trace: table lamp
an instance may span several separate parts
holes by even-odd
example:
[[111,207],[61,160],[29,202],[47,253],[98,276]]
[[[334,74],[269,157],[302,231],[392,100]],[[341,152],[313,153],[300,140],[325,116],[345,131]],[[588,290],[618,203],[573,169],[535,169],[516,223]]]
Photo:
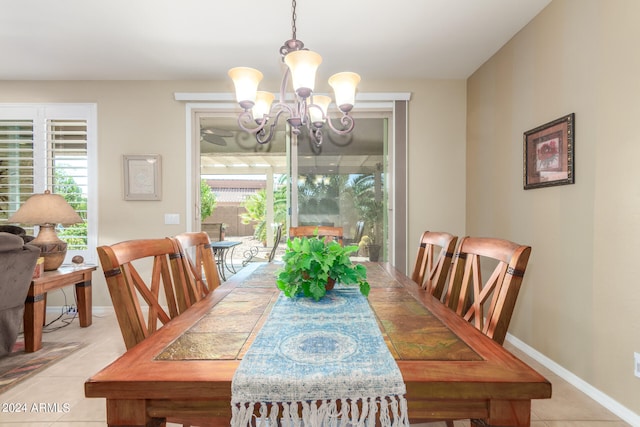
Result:
[[56,224],[69,225],[84,222],[81,218],[60,194],[52,194],[48,189],[42,194],[35,194],[28,198],[24,204],[9,218],[8,222],[39,226],[39,232],[36,238],[28,243],[41,247],[41,255],[44,259],[44,270],[49,271],[58,269],[65,259],[67,248],[67,243],[59,239],[55,230]]

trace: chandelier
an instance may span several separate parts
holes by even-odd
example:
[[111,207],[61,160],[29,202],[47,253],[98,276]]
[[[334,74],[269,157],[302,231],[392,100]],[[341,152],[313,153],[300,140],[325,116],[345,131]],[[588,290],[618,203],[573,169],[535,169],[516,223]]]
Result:
[[[237,101],[243,110],[238,117],[238,124],[241,129],[255,135],[258,143],[265,144],[272,140],[280,117],[285,114],[294,134],[299,135],[303,127],[307,128],[311,140],[319,147],[323,140],[322,130],[325,124],[334,132],[340,135],[345,135],[351,132],[355,125],[353,117],[349,114],[354,105],[356,87],[360,80],[360,76],[352,72],[340,72],[330,77],[328,81],[334,91],[336,104],[342,115],[339,120],[341,126],[335,127],[327,111],[332,99],[328,96],[314,94],[315,77],[316,71],[322,60],[320,55],[304,47],[304,43],[296,38],[296,0],[292,0],[292,38],[284,42],[280,50],[281,59],[287,66],[281,84],[279,101],[274,103],[275,97],[273,93],[256,90],[264,75],[256,69],[245,67],[232,68],[228,73],[234,83]],[[293,102],[287,102],[285,95],[290,78],[295,92]]]

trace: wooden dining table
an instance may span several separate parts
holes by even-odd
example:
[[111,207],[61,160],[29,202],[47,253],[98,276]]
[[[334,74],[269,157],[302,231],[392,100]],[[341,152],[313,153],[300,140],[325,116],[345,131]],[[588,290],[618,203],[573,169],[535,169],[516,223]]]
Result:
[[[167,418],[179,420],[201,420],[210,424],[228,425],[231,418],[231,381],[240,361],[265,321],[280,292],[275,285],[276,263],[250,263],[217,289],[85,382],[86,397],[106,398],[108,426],[158,426]],[[396,361],[406,385],[410,422],[450,419],[472,419],[473,426],[530,426],[531,399],[551,398],[551,383],[541,375],[428,294],[406,276],[387,263],[365,263],[371,288],[368,299],[388,348]]]

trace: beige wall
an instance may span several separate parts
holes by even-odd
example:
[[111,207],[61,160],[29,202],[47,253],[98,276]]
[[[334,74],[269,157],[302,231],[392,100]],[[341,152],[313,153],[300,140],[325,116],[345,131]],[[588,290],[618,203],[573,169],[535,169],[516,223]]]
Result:
[[425,230],[438,231],[446,231],[458,235],[463,235],[465,231],[465,182],[466,174],[464,162],[465,150],[466,121],[459,111],[466,108],[466,87],[463,81],[450,81],[416,81],[410,106],[408,162],[408,247],[408,258],[412,269],[420,237]]
[[[174,91],[210,90],[209,86],[195,82],[128,82],[124,81],[100,82],[89,81],[21,82],[0,81],[0,102],[33,102],[44,103],[67,102],[89,102],[97,104],[98,124],[98,188],[99,244],[109,244],[123,240],[146,237],[163,237],[185,231],[186,177],[185,106],[181,103],[174,101]],[[122,154],[153,154],[162,154],[163,165],[162,172],[163,196],[161,201],[124,201],[122,197]],[[94,276],[93,293],[95,306],[110,306],[110,299],[101,269]],[[182,225],[164,225],[164,213],[180,213]],[[59,300],[56,295],[52,295],[51,304],[56,305]]]
[[[640,169],[637,165],[640,152],[637,124],[640,117],[640,57],[638,53],[640,2],[633,0],[555,0],[467,81],[467,234],[498,236],[532,245],[533,252],[509,332],[636,413],[640,413],[640,380],[633,375],[633,351],[640,352],[640,288],[635,270],[640,244]],[[522,132],[572,112],[576,113],[576,181],[574,185],[523,191],[522,186]]]
[[[99,244],[110,244],[126,239],[170,236],[186,230],[186,112],[184,103],[174,101],[174,92],[232,92],[232,83],[226,79],[218,82],[136,81],[106,81],[40,82],[0,81],[0,103],[27,102],[95,102],[98,111]],[[412,263],[419,234],[426,229],[451,230],[461,233],[464,228],[464,164],[466,98],[465,81],[427,81],[379,82],[367,81],[363,71],[362,92],[412,92],[412,99],[409,106],[410,140],[408,167],[409,179],[408,210],[402,209],[409,219],[408,254]],[[121,155],[126,154],[157,154],[163,155],[163,196],[161,201],[123,201],[122,196]],[[111,305],[102,270],[94,275],[94,306]],[[181,225],[164,225],[164,213],[179,213],[181,218]],[[63,305],[62,298],[53,294],[49,300],[51,305]],[[330,89],[319,87],[320,92]]]

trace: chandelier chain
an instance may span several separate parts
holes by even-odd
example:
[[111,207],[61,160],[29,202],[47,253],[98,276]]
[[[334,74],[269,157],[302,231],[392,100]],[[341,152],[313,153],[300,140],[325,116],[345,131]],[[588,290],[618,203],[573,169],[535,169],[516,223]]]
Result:
[[296,13],[296,7],[297,3],[296,0],[293,0],[292,3],[292,39],[295,40],[297,39],[296,32],[297,32],[296,23],[297,16]]

